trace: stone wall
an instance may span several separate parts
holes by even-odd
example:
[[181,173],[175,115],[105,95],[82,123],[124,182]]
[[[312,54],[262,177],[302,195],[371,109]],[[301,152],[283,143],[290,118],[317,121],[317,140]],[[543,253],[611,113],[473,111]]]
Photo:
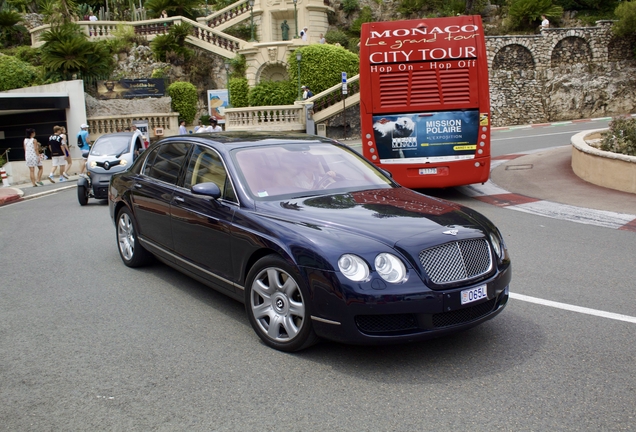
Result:
[[636,40],[615,38],[611,30],[612,21],[598,21],[596,27],[543,29],[539,35],[519,36],[499,36],[485,37],[488,54],[492,117],[494,126],[538,123],[585,118],[604,117],[636,111],[636,65],[631,48]]

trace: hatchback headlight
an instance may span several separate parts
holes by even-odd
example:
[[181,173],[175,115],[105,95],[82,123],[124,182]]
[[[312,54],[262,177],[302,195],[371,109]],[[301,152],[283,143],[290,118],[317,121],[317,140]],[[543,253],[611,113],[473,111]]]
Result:
[[93,168],[95,168],[97,166],[97,162],[95,161],[91,161],[90,163],[90,167]]
[[368,279],[369,275],[369,267],[363,259],[353,254],[343,254],[338,261],[338,266],[341,272],[350,280],[358,282]]
[[127,160],[125,159],[121,159],[120,162],[120,166],[126,166],[127,164]]
[[374,265],[377,272],[384,280],[390,283],[401,283],[406,277],[406,269],[402,261],[397,257],[388,253],[382,253],[376,256]]

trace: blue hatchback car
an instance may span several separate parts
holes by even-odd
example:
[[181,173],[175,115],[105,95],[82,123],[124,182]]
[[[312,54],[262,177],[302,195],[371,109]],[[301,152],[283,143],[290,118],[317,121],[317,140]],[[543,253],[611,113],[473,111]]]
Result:
[[510,258],[500,231],[485,217],[468,208],[401,187],[361,155],[334,140],[302,134],[240,133],[214,133],[170,137],[157,142],[142,154],[127,171],[112,175],[108,193],[110,213],[115,225],[119,252],[125,265],[136,268],[154,257],[211,287],[245,303],[248,318],[257,335],[270,347],[291,353],[311,345],[321,338],[353,344],[376,344],[415,341],[471,328],[499,314],[507,303],[511,272]]

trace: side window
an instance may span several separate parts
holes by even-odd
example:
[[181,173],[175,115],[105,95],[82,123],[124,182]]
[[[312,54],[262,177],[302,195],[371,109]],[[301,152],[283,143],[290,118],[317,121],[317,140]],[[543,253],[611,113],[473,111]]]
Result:
[[144,168],[143,166],[142,174],[145,176],[150,176],[150,173],[154,164],[158,150],[158,148],[156,148],[149,154],[145,161]]
[[[187,169],[184,185],[188,189],[197,184],[207,182],[215,183],[221,191],[221,196],[227,199],[227,192],[228,192],[226,184],[229,184],[226,171],[220,156],[213,150],[197,145],[192,153]],[[233,191],[231,195],[235,197]]]
[[[190,146],[184,143],[168,143],[161,146],[156,149],[156,155],[151,166],[147,163],[144,173],[148,176],[164,182],[176,185],[181,167]],[[150,155],[149,162],[153,155]]]

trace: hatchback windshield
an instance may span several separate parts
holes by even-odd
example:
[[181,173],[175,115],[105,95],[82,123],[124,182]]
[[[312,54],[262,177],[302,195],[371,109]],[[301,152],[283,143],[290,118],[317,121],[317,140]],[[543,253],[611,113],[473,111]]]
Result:
[[392,182],[369,164],[365,159],[350,150],[326,143],[307,144],[299,143],[256,147],[240,150],[235,153],[236,162],[253,196],[258,199],[287,196],[293,197],[312,196],[326,189],[330,193],[348,190],[373,189],[392,187]]
[[118,155],[127,151],[130,145],[132,135],[128,136],[102,136],[92,146],[90,154],[97,156],[105,156]]

